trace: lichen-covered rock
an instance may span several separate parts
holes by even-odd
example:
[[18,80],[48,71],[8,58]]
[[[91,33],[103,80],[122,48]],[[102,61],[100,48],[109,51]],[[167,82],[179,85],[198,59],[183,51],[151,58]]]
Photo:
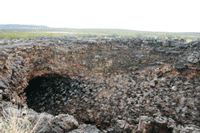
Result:
[[51,122],[51,127],[56,130],[58,131],[58,128],[55,128],[54,125],[62,129],[63,130],[65,131],[63,132],[67,132],[71,130],[76,129],[79,125],[77,121],[74,117],[67,114],[58,114],[60,115],[56,116],[55,117]]
[[69,133],[100,133],[102,132],[98,129],[97,129],[95,125],[85,124],[81,124],[81,126],[80,124],[78,128],[68,132]]
[[152,132],[153,130],[153,123],[152,125],[153,121],[154,123],[153,118],[146,116],[141,116],[139,122],[138,126],[138,130],[139,130],[146,133],[148,132]]
[[194,64],[198,63],[200,59],[199,60],[200,55],[199,52],[195,51],[194,52],[190,54],[187,58],[187,60],[189,63],[193,63]]

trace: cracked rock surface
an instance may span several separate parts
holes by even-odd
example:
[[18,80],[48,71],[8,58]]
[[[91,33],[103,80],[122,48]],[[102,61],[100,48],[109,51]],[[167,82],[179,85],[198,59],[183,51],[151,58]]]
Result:
[[58,132],[90,132],[91,130],[95,132],[107,132],[111,133],[118,132],[136,133],[143,132],[163,133],[182,132],[190,132],[194,131],[199,132],[200,126],[200,53],[200,44],[199,40],[186,43],[184,39],[144,38],[140,38],[113,36],[89,36],[87,37],[64,36],[60,37],[44,37],[8,40],[2,39],[0,46],[0,95],[1,101],[8,101],[22,107],[26,105],[36,113],[46,112],[46,119],[52,120],[53,128],[47,127],[44,132],[52,132],[54,128]]

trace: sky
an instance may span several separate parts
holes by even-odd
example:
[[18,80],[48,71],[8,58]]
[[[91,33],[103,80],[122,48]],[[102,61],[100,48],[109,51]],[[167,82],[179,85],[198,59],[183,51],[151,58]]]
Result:
[[200,3],[200,0],[133,0],[52,0],[2,0],[0,3],[0,24],[18,24],[39,25],[43,25],[56,28],[87,28],[120,29],[124,29],[146,31],[155,31],[178,32],[200,32],[200,11],[199,7]]

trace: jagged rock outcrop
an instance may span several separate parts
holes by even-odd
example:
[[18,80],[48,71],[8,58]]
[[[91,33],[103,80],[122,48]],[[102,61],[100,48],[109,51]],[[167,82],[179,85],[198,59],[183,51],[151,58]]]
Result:
[[[160,132],[161,129],[171,132],[180,129],[177,125],[184,126],[191,125],[200,127],[200,116],[199,112],[200,108],[200,95],[199,90],[200,82],[200,73],[199,40],[188,43],[183,39],[141,38],[128,38],[117,36],[100,37],[98,36],[80,37],[66,36],[64,37],[43,37],[11,40],[12,44],[4,40],[0,46],[0,98],[4,101],[10,101],[20,106],[26,105],[38,112],[46,112],[54,116],[61,114],[68,114],[73,116],[81,124],[93,124],[102,131],[115,132],[144,132],[144,130],[154,132]],[[144,119],[150,119],[151,124],[147,125],[144,124],[141,116],[148,116]],[[166,122],[159,122],[157,116],[166,117]],[[173,126],[168,126],[169,119],[172,120],[177,124]],[[66,128],[61,126],[61,131]]]

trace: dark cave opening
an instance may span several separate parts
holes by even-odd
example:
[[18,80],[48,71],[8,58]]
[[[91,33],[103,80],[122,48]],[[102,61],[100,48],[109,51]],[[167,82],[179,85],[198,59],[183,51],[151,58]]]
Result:
[[[45,74],[46,75],[38,76],[29,81],[29,85],[27,87],[24,91],[26,94],[27,99],[26,100],[27,105],[38,113],[45,112],[49,113],[55,116],[55,115],[62,114],[68,114],[74,116],[80,124],[84,124],[82,123],[96,125],[96,121],[85,120],[85,117],[89,117],[85,113],[88,107],[83,101],[82,97],[88,95],[88,92],[92,91],[91,90],[87,90],[81,85],[85,83],[77,80],[73,80],[68,76],[61,76],[57,75]],[[97,126],[97,128],[102,129],[103,123],[101,127]]]
[[[77,85],[81,83],[77,82],[79,81],[73,80],[68,76],[64,76],[45,74],[47,75],[44,75],[36,77],[29,81],[29,85],[27,87],[24,91],[26,93],[27,99],[26,101],[29,108],[31,108],[38,112],[47,112],[53,115],[57,115],[61,113],[71,113],[67,110],[68,109],[64,110],[65,108],[68,104],[68,100],[71,100],[70,93],[74,91],[73,89],[75,88],[78,89],[78,87],[73,85],[76,83]],[[82,89],[78,90],[81,91],[81,90]]]

